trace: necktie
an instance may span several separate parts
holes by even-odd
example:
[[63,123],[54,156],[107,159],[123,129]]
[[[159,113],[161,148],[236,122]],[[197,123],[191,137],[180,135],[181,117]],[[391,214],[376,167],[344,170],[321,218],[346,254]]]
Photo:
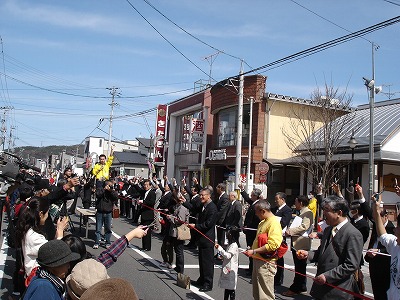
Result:
[[336,226],[334,227],[333,227],[331,235],[331,239],[333,239],[336,234],[338,230]]

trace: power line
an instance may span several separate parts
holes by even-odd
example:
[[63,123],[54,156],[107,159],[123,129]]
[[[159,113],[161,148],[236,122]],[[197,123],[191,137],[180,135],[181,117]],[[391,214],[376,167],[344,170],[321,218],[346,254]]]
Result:
[[[267,64],[257,68],[243,73],[244,74],[254,73],[258,71],[266,69],[264,72],[271,69],[280,67],[281,66],[298,60],[303,58],[317,53],[327,49],[354,39],[362,36],[377,30],[381,29],[399,22],[400,20],[400,16],[398,16],[358,31],[324,43],[307,49],[288,56],[273,62]],[[152,112],[156,111],[156,107],[139,112],[119,117],[117,118],[129,118],[143,115]],[[226,80],[237,78],[238,75],[230,77]],[[180,100],[176,100],[166,104],[169,105],[174,103]]]
[[162,16],[182,31],[201,43],[209,47],[218,52],[239,60],[243,60],[242,59],[234,55],[230,54],[211,45],[197,37],[192,34],[183,28],[172,20],[159,10],[147,0],[142,0]]
[[[315,15],[324,20],[332,24],[337,27],[342,29],[350,33],[353,32],[349,30],[328,19],[322,16],[301,4],[294,0],[289,0],[299,6]],[[360,37],[363,39],[367,41],[372,44],[372,41],[369,40],[363,37]]]
[[16,59],[9,55],[5,54],[6,60],[9,64],[14,66],[18,68],[29,72],[30,73],[34,74],[36,78],[42,78],[49,81],[53,81],[58,84],[64,84],[68,86],[78,86],[87,89],[97,89],[90,86],[68,80],[54,76],[55,75],[48,74],[34,67],[28,65]]
[[209,75],[198,66],[189,58],[165,37],[160,31],[155,28],[155,26],[150,23],[136,8],[129,0],[126,0],[131,7],[150,25],[167,43],[171,46],[182,56],[188,61],[201,72],[207,76]]
[[[18,79],[4,73],[0,72],[0,74],[13,80],[24,85],[25,85],[41,90],[54,93],[70,96],[97,99],[107,99],[110,97],[106,96],[99,96],[87,95],[77,94],[73,93],[63,92],[59,90],[51,89],[35,85]],[[167,95],[179,93],[187,91],[192,90],[192,88],[185,88],[187,89],[183,89],[175,91],[145,95],[132,96],[128,96],[120,97],[123,99],[134,99],[152,97],[162,96]],[[103,88],[101,89],[105,89],[107,88]]]
[[[265,69],[269,70],[269,68],[283,65],[288,63],[311,55],[322,51],[335,46],[357,38],[397,23],[400,21],[400,16],[396,17],[371,26],[360,30],[355,32],[329,41],[307,49],[285,57],[273,62],[251,70],[243,73],[245,75],[251,73],[257,72],[261,70]],[[239,75],[234,76],[238,77]]]
[[392,1],[386,0],[382,0],[384,1],[392,4],[398,6],[400,6],[400,4]]

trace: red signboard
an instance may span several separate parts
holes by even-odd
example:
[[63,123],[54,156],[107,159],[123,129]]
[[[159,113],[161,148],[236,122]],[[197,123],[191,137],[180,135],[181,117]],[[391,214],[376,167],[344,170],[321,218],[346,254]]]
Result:
[[259,178],[261,183],[266,182],[267,178],[266,175],[260,174],[260,177]]
[[264,175],[268,173],[269,169],[269,165],[267,163],[263,162],[259,164],[259,170],[261,175]]
[[166,132],[167,110],[167,105],[158,105],[157,111],[156,130],[156,135],[154,141],[154,162],[157,163],[162,163],[164,159],[164,149]]
[[204,133],[204,121],[205,120],[201,119],[192,118],[192,125],[191,129],[192,133]]

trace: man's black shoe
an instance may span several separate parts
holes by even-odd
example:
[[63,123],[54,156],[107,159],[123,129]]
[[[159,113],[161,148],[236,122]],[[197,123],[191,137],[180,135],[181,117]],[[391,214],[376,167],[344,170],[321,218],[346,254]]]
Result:
[[196,287],[200,287],[203,285],[197,282],[198,281],[191,280],[191,285],[195,286]]
[[212,290],[212,287],[207,285],[205,285],[198,290],[201,292],[208,292]]
[[252,276],[252,270],[251,272],[248,268],[245,272],[245,275],[248,276]]
[[190,243],[184,246],[184,247],[188,249],[196,249],[197,248],[195,244],[192,244]]

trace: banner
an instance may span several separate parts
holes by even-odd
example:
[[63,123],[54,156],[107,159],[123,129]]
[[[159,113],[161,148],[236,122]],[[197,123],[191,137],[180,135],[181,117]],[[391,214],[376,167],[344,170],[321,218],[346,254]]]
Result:
[[204,120],[202,119],[192,118],[191,121],[191,143],[200,145],[203,144],[204,132]]
[[164,160],[164,150],[166,133],[167,109],[167,105],[158,105],[157,111],[156,128],[156,135],[154,139],[154,162],[157,163],[162,163]]

